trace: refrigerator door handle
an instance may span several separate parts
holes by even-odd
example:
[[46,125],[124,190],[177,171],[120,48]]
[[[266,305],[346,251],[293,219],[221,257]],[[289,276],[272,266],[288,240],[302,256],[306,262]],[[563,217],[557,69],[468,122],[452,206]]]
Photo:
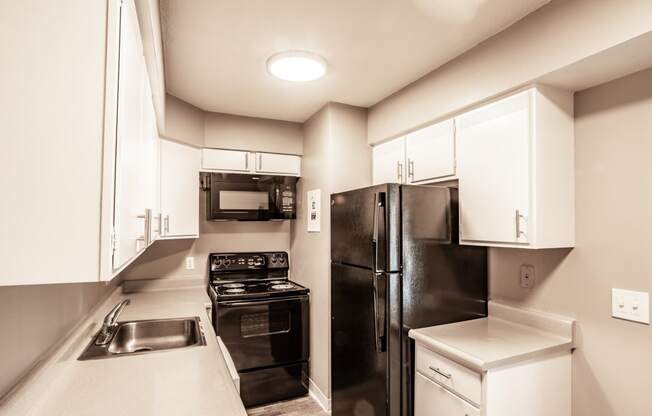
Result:
[[386,245],[386,208],[385,210],[386,193],[382,192],[374,194],[373,230],[372,245],[372,266],[375,273],[382,273],[386,272],[386,260],[387,256]]
[[[374,323],[375,345],[375,349],[377,353],[382,353],[386,351],[386,303],[387,283],[386,274],[382,273],[374,273],[373,280],[374,299],[373,303],[374,311]],[[385,280],[381,287],[379,287],[379,280]]]

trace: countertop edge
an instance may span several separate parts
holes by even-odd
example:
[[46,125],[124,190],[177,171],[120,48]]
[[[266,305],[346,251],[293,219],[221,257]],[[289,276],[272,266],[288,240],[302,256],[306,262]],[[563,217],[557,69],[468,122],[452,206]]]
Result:
[[457,348],[452,347],[429,336],[422,333],[417,329],[413,329],[409,331],[408,336],[417,342],[430,350],[443,356],[463,366],[480,373],[499,368],[509,366],[527,361],[535,358],[548,356],[559,352],[572,350],[573,346],[573,341],[569,339],[557,345],[526,352],[521,354],[517,354],[501,359],[490,361],[484,361]]

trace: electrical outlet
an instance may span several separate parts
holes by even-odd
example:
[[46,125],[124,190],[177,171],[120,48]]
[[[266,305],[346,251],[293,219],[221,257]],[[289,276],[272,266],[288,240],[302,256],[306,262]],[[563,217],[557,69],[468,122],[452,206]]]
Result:
[[194,265],[194,257],[186,257],[185,262],[185,266],[186,270],[193,270],[195,266]]
[[520,281],[521,287],[528,289],[532,288],[535,284],[535,270],[533,265],[522,264],[520,270]]
[[649,293],[613,288],[612,291],[612,317],[638,322],[650,325],[649,298]]

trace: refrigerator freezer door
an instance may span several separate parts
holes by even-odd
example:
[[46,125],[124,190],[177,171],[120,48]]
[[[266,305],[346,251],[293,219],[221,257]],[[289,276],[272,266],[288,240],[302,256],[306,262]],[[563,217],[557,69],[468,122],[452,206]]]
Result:
[[410,329],[451,323],[487,316],[487,251],[486,247],[464,246],[456,245],[457,221],[457,189],[416,186],[402,186],[402,231],[403,267],[402,290],[402,388],[402,415],[412,415],[414,370],[414,347],[407,334]]
[[400,260],[400,227],[399,184],[385,184],[331,195],[331,259],[333,263],[347,264],[370,269],[391,272],[399,270]]
[[[386,300],[387,280],[384,274],[378,276],[370,270],[346,265],[331,264],[331,342],[332,416],[353,416],[358,415],[383,416],[387,415],[387,386],[388,372],[386,342],[381,336],[386,330]],[[383,328],[378,328],[382,321]]]

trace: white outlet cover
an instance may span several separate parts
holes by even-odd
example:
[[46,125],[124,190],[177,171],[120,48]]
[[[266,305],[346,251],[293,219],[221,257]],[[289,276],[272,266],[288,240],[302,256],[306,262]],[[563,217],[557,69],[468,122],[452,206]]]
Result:
[[535,284],[535,270],[533,265],[522,264],[520,270],[520,281],[521,287],[528,289],[532,288]]
[[612,291],[612,317],[646,324],[650,325],[649,297],[650,299],[649,292],[641,292],[623,289],[613,288]]
[[185,264],[186,270],[193,270],[194,268],[194,257],[186,257],[186,262]]

